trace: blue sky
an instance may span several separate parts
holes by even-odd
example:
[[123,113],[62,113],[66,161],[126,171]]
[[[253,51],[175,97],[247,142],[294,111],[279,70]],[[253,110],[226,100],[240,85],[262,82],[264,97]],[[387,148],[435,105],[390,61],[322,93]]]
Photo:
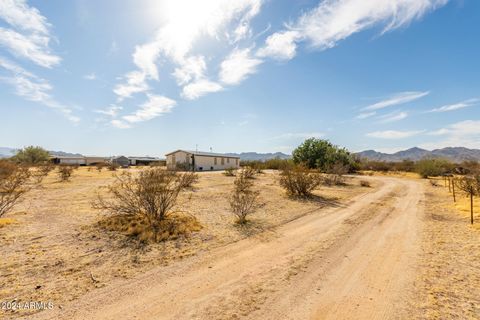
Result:
[[0,0],[0,146],[16,147],[39,145],[49,149],[103,155],[161,155],[177,148],[212,150],[218,152],[290,152],[307,137],[321,137],[355,151],[370,149],[390,152],[415,146],[431,149],[449,146],[480,148],[480,2],[475,0],[327,0],[320,1],[224,0],[189,1],[185,0],[64,1],[60,0],[43,1]]

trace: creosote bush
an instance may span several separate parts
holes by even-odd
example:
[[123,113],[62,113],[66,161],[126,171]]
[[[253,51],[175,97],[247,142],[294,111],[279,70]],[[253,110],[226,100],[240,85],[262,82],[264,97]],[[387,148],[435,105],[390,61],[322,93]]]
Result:
[[75,168],[74,166],[66,165],[60,165],[59,167],[58,165],[58,170],[57,174],[59,179],[61,182],[65,182],[69,181],[72,175]]
[[323,181],[323,177],[319,172],[310,170],[303,166],[297,166],[292,168],[286,169],[281,172],[279,182],[282,187],[286,190],[289,195],[303,197],[307,197],[311,196],[312,191],[316,189]]
[[29,146],[19,150],[12,159],[14,161],[21,164],[28,165],[37,165],[42,164],[48,162],[50,155],[48,151],[40,147],[36,146]]
[[230,196],[230,207],[233,213],[237,219],[237,223],[241,224],[245,224],[247,221],[247,216],[252,213],[254,213],[260,206],[259,199],[259,192],[254,190],[253,189],[254,184],[251,178],[247,175],[247,171],[243,170],[236,177],[234,183],[234,188]]
[[104,210],[114,215],[136,216],[141,220],[145,221],[149,227],[154,241],[164,240],[163,234],[167,226],[173,225],[166,222],[176,205],[179,194],[187,188],[185,181],[191,179],[186,177],[186,173],[180,173],[173,171],[164,170],[160,168],[149,168],[135,175],[129,172],[125,172],[120,175],[116,175],[116,180],[113,185],[108,187],[109,193],[111,197],[107,199],[99,195],[93,205],[94,208]]
[[194,172],[186,172],[182,174],[181,175],[181,182],[180,182],[183,186],[185,188],[190,188],[199,181],[199,175]]
[[241,176],[242,174],[245,179],[254,179],[256,174],[257,174],[257,170],[255,168],[248,166],[250,167],[244,167],[241,172]]
[[1,217],[12,209],[14,205],[20,202],[24,194],[29,191],[28,183],[31,175],[27,167],[15,165],[17,164],[4,160],[0,160],[0,217]]

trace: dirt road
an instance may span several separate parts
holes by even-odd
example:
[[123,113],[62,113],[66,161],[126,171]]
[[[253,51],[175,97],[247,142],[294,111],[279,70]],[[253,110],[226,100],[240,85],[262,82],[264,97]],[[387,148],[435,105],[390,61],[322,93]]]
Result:
[[240,318],[255,319],[379,319],[398,318],[404,313],[415,274],[414,269],[419,247],[419,232],[422,225],[424,193],[422,183],[413,180],[371,177],[382,181],[383,185],[376,190],[365,193],[341,207],[325,209],[290,222],[276,229],[185,260],[167,267],[158,268],[131,280],[116,283],[91,292],[80,299],[53,311],[46,311],[36,315],[38,319],[232,319]]

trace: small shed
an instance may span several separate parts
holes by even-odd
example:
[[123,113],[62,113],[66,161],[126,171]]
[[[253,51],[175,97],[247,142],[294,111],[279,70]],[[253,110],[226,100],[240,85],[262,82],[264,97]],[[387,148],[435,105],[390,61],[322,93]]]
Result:
[[130,163],[130,161],[127,157],[123,156],[116,156],[118,157],[113,157],[111,160],[112,163],[120,166],[126,168],[124,167],[129,167]]
[[155,157],[150,157],[147,156],[143,157],[128,157],[129,161],[130,161],[130,165],[138,166],[153,165],[165,165],[165,161],[166,160]]
[[167,169],[172,170],[181,170],[204,171],[224,170],[230,168],[240,168],[240,158],[237,156],[233,156],[225,154],[199,151],[183,150],[179,150],[166,154],[167,162]]

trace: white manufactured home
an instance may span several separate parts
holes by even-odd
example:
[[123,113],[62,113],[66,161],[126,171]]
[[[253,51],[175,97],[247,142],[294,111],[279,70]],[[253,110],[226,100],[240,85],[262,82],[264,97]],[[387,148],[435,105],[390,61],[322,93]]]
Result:
[[167,169],[172,170],[180,169],[187,170],[204,171],[223,170],[230,168],[239,168],[240,164],[240,158],[238,157],[224,154],[208,152],[184,150],[176,150],[176,151],[166,154]]

